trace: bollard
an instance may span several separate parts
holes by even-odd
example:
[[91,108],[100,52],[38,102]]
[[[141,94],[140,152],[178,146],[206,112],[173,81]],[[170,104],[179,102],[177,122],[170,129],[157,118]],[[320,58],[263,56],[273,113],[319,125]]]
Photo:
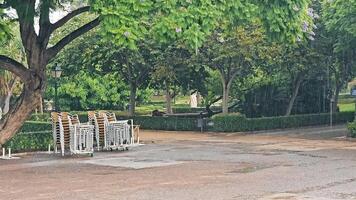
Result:
[[11,148],[8,148],[8,157],[11,158]]
[[5,148],[2,148],[2,157],[5,158],[5,152],[6,154],[5,149]]
[[48,147],[48,153],[51,153],[51,144],[49,144]]

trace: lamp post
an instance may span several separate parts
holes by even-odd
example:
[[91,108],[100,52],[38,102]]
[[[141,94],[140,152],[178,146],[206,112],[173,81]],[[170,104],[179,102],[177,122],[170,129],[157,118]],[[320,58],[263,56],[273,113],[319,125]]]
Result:
[[60,110],[58,104],[58,79],[60,78],[62,71],[61,67],[56,63],[55,64],[54,69],[53,69],[51,73],[52,73],[52,77],[54,78],[55,84],[55,100],[54,104],[55,104],[54,110],[57,111],[59,111]]

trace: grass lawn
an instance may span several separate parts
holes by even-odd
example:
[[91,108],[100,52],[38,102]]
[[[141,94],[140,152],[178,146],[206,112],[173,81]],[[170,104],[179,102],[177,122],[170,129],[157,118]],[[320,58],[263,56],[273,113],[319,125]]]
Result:
[[339,107],[341,112],[346,111],[355,111],[355,103],[346,103],[344,104],[339,104]]

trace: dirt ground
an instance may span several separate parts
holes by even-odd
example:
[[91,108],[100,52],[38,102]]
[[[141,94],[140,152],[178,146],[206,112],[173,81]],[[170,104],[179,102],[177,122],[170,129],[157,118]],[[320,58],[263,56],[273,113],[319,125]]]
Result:
[[145,145],[123,152],[98,152],[92,157],[80,156],[63,158],[58,155],[42,153],[21,154],[19,160],[0,160],[0,200],[37,200],[41,199],[62,200],[87,200],[91,199],[110,200],[126,199],[139,200],[194,200],[265,199],[269,200],[330,199],[356,199],[356,142],[344,138],[346,131],[345,126],[336,126],[331,129],[327,127],[316,127],[282,131],[259,132],[254,134],[232,133],[163,132],[159,131],[141,131],[141,139]]

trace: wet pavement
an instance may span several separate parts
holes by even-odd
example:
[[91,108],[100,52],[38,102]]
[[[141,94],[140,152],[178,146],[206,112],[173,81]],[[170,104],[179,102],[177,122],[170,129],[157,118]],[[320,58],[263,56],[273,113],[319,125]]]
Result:
[[327,127],[318,127],[288,130],[261,132],[252,134],[236,133],[209,133],[142,131],[141,138],[145,145],[123,152],[98,152],[92,157],[80,156],[63,158],[57,155],[42,153],[34,153],[20,156],[21,160],[0,160],[0,199],[26,199],[30,200],[39,199],[71,199],[75,200],[102,199],[114,200],[121,199],[153,200],[157,199],[188,200],[196,199],[200,200],[259,199],[284,199],[288,200],[309,199],[356,199],[356,141],[345,139],[346,131],[345,126],[336,126],[331,129]]

